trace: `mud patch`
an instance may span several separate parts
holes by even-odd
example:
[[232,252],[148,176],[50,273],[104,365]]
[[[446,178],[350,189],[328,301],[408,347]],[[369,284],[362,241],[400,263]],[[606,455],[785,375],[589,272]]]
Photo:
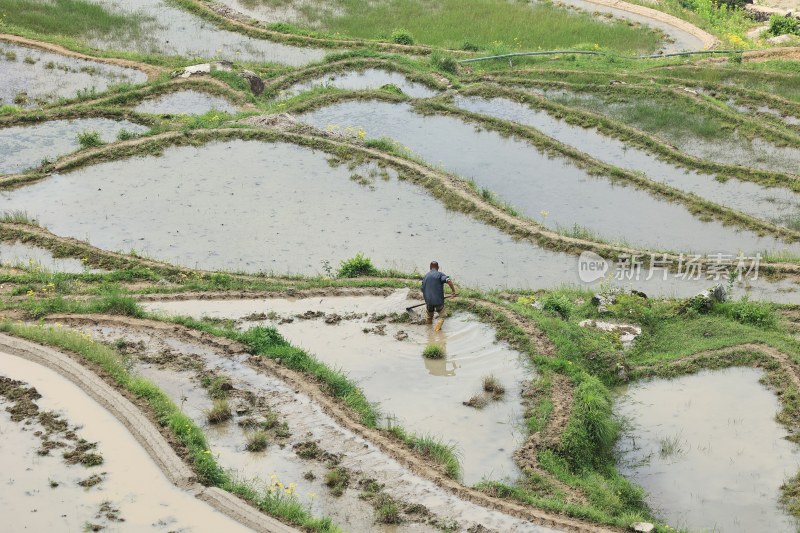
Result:
[[3,442],[3,452],[0,463],[5,478],[14,482],[4,485],[0,506],[5,528],[11,531],[56,531],[65,530],[80,531],[87,523],[114,529],[123,518],[126,529],[167,531],[211,528],[218,531],[245,531],[242,527],[171,484],[145,451],[117,419],[74,385],[51,370],[3,352],[0,356],[0,374],[24,382],[27,389],[33,387],[43,397],[35,399],[40,412],[57,414],[42,427],[62,428],[65,422],[82,424],[80,430],[71,435],[71,429],[50,435],[60,435],[69,450],[77,450],[75,457],[101,453],[104,460],[101,467],[87,467],[66,464],[60,453],[38,454],[35,443],[48,431],[36,425],[12,422],[5,409],[0,409],[0,430]]

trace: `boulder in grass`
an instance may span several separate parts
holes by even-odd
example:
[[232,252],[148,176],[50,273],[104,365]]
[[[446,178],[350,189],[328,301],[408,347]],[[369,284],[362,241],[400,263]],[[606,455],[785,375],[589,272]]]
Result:
[[654,529],[654,524],[646,522],[639,522],[631,524],[631,529],[634,531],[644,533],[651,533]]
[[256,97],[263,93],[265,87],[262,79],[255,73],[249,70],[243,70],[239,75],[249,83],[251,90]]

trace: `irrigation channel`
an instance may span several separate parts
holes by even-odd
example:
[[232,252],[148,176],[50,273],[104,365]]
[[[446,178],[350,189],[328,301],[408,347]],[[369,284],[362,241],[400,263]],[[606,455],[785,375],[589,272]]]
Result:
[[[676,58],[630,62],[622,48],[603,58],[561,55],[469,64],[457,61],[489,54],[483,43],[445,49],[415,41],[405,30],[363,39],[326,31],[305,2],[93,0],[109,20],[127,20],[127,28],[56,36],[15,17],[0,40],[0,430],[2,441],[0,510],[8,530],[426,532],[796,531],[800,517],[800,310],[800,107],[793,48],[754,67],[755,53],[710,59]],[[710,47],[732,38],[651,8],[620,2],[571,0],[553,8],[627,19],[638,32],[662,31],[661,52]],[[459,288],[439,328],[426,322],[418,286],[434,258]],[[350,3],[329,3],[319,20],[346,16]],[[639,271],[618,275],[626,260],[641,261]]]

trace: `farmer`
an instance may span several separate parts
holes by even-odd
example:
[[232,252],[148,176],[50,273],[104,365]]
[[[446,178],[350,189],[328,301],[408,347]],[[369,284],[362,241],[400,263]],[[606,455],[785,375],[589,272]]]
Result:
[[438,313],[440,319],[443,319],[443,313],[445,301],[444,296],[444,283],[448,284],[451,290],[452,296],[454,298],[457,294],[454,284],[448,276],[439,272],[439,265],[437,261],[430,262],[430,270],[424,277],[422,281],[421,288],[425,302],[427,311],[427,323],[432,324],[434,312]]

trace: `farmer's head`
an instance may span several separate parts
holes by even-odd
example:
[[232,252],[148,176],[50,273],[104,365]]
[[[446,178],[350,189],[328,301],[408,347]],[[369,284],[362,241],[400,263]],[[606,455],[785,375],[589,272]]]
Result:
[[437,270],[439,269],[439,265],[437,261],[432,261],[430,264],[430,269],[433,270]]

